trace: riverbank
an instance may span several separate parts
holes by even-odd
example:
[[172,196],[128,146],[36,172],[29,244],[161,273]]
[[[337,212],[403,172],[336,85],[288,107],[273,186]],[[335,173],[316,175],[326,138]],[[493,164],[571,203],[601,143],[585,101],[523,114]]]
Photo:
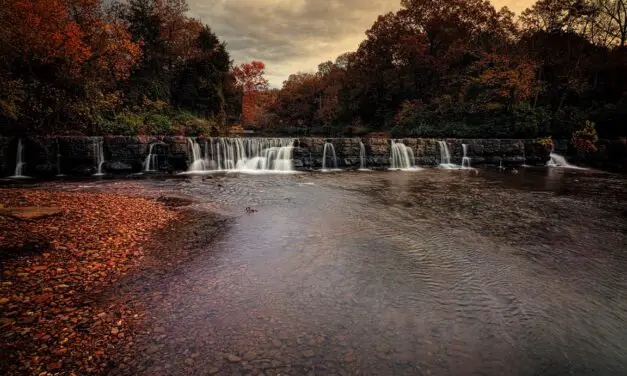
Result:
[[112,194],[20,189],[1,189],[0,204],[5,207],[58,207],[62,209],[58,215],[29,221],[0,216],[0,256],[3,270],[0,285],[0,324],[2,356],[0,356],[0,373],[8,375],[57,373],[70,374],[88,374],[101,373],[112,365],[111,354],[133,341],[133,325],[142,319],[144,313],[132,300],[120,301],[106,298],[114,285],[146,264],[155,233],[182,218],[181,213],[167,207],[165,203],[138,197]]

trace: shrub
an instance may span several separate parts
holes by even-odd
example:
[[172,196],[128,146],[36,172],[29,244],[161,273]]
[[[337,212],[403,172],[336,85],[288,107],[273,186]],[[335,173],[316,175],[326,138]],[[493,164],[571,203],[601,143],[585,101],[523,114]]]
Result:
[[595,125],[595,123],[590,121],[585,121],[579,129],[572,133],[572,142],[576,149],[580,152],[593,152],[597,151],[596,142],[598,141],[598,137]]
[[548,137],[545,137],[538,139],[538,143],[552,150],[553,148],[553,141],[551,137],[550,136],[546,136]]
[[143,127],[143,121],[142,117],[133,113],[128,111],[123,112],[118,114],[112,119],[105,118],[100,116],[97,116],[96,123],[102,134],[117,135],[134,135],[140,133]]
[[159,135],[170,135],[174,133],[171,119],[167,115],[153,113],[147,115],[144,122],[146,126],[144,131],[146,134]]

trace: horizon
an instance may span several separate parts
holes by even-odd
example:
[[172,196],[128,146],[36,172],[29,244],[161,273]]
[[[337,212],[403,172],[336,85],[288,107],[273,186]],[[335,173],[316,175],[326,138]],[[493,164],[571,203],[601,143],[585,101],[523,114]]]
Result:
[[[234,65],[255,60],[263,61],[266,65],[266,75],[270,88],[281,88],[285,80],[292,74],[300,72],[316,72],[318,64],[334,59],[343,53],[356,50],[365,37],[365,33],[373,24],[379,15],[400,9],[400,0],[393,1],[379,0],[350,0],[344,1],[334,0],[320,1],[298,0],[189,0],[190,15],[209,25],[219,38],[226,42]],[[536,2],[532,0],[498,0],[490,1],[497,10],[506,6],[517,15]]]

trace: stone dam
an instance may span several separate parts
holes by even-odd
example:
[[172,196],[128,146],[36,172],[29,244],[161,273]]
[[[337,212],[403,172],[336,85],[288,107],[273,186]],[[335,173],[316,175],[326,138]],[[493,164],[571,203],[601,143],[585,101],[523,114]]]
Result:
[[[433,167],[441,165],[461,165],[465,156],[472,166],[491,165],[513,167],[521,165],[536,166],[546,166],[552,148],[534,139],[434,139],[412,138],[395,139],[381,138],[202,138],[191,138],[179,136],[113,136],[95,137],[73,136],[48,136],[0,137],[0,176],[12,176],[19,169],[19,174],[35,177],[52,177],[58,175],[91,175],[99,173],[170,172],[180,172],[198,169],[206,170],[235,169],[243,155],[250,160],[252,156],[289,160],[289,170],[318,170],[326,166],[342,169],[387,169],[401,163],[418,167]],[[627,165],[627,149],[624,140],[610,141],[601,139],[598,143],[598,152],[583,162],[591,166],[625,172]],[[568,140],[555,140],[553,151],[570,157],[569,161],[579,161]],[[280,147],[289,149],[289,154],[281,154]]]

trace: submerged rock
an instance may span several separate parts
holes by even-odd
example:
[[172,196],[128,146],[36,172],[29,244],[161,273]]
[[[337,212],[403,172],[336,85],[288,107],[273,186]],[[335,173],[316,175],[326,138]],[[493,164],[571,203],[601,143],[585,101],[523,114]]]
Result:
[[58,207],[14,207],[12,208],[0,208],[0,216],[4,216],[20,220],[35,220],[52,216],[58,215],[62,213],[62,209]]

